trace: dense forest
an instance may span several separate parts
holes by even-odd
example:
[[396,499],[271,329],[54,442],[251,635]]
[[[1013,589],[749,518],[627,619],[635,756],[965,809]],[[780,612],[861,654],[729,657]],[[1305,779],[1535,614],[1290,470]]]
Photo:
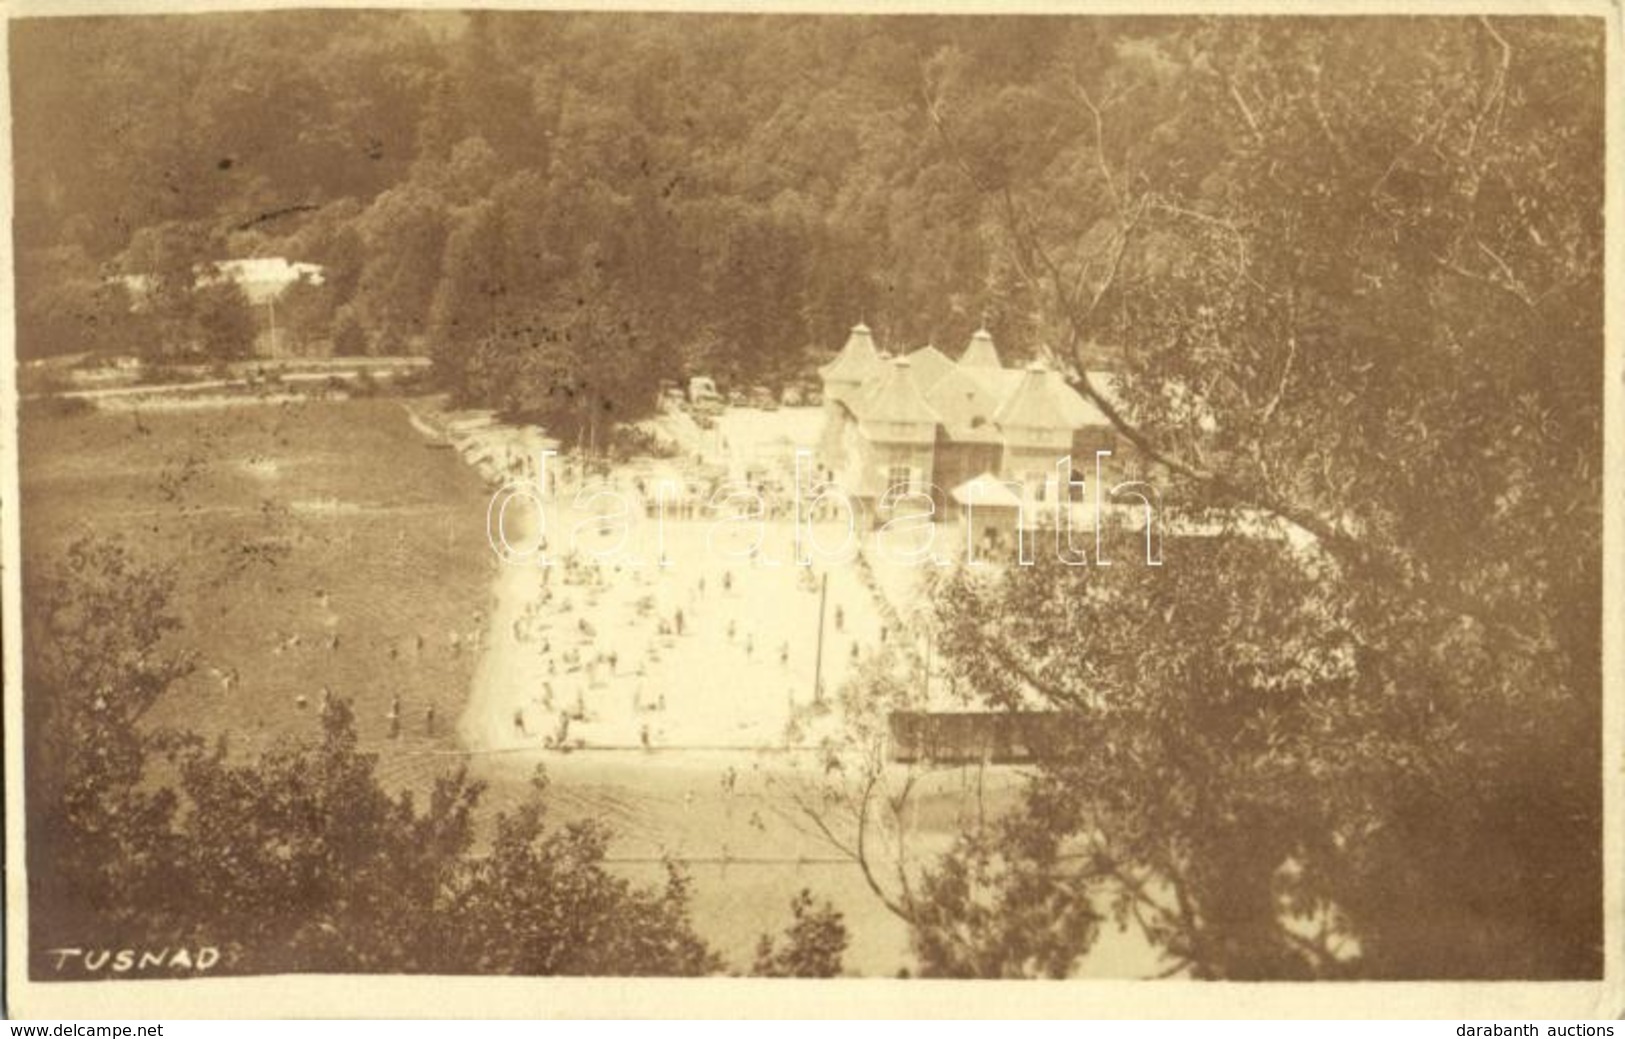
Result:
[[165,326],[151,312],[136,322],[112,274],[156,278],[156,297],[187,292],[194,267],[229,257],[276,256],[324,265],[326,282],[281,306],[290,333],[327,341],[339,352],[434,353],[448,379],[468,397],[523,411],[544,409],[561,387],[592,386],[615,407],[636,407],[652,378],[704,371],[732,384],[805,378],[861,318],[887,343],[959,345],[984,320],[1017,345],[1041,335],[1045,321],[1004,260],[981,198],[927,118],[927,89],[944,80],[1018,89],[1056,61],[1097,71],[1119,26],[974,20],[291,12],[242,16],[84,22],[68,34],[23,21],[14,35],[22,356],[98,348],[155,355],[208,346],[219,321]]

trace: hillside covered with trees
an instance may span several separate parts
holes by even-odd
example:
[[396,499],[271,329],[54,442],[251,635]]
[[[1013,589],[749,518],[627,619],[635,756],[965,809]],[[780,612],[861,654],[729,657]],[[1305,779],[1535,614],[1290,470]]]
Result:
[[70,34],[23,21],[15,37],[21,345],[23,357],[90,349],[161,355],[192,339],[153,313],[134,315],[112,275],[156,278],[159,297],[189,288],[192,267],[226,258],[274,255],[325,266],[326,282],[283,316],[344,352],[434,354],[448,383],[468,399],[569,422],[557,396],[624,415],[649,406],[656,379],[703,371],[735,385],[805,378],[860,318],[890,342],[957,346],[984,319],[1017,344],[1041,334],[1045,322],[1001,255],[979,194],[945,151],[926,114],[928,86],[945,76],[991,89],[1022,88],[1052,60],[1096,62],[1116,28],[1077,22],[1058,34],[1049,23],[878,19],[288,12],[274,14],[82,22]]

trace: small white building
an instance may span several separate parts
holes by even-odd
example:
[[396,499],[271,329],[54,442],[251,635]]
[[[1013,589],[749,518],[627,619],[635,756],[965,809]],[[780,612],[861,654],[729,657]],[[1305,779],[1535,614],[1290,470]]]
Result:
[[[234,283],[240,287],[251,304],[264,305],[271,303],[291,286],[300,282],[319,285],[324,283],[324,269],[318,264],[291,261],[281,257],[220,260],[198,268],[194,286],[200,288],[224,282]],[[129,291],[136,305],[140,305],[153,288],[151,274],[127,274],[114,279]]]
[[222,282],[232,282],[240,287],[251,304],[268,305],[294,284],[304,282],[314,285],[321,285],[324,279],[323,268],[319,265],[306,262],[292,262],[280,256],[217,261],[211,269],[199,273],[196,285],[201,287]]

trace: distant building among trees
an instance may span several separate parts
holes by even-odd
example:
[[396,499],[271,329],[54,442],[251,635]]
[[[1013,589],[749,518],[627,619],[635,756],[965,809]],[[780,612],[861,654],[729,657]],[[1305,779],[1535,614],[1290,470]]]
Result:
[[288,260],[283,257],[258,257],[223,260],[194,266],[191,286],[165,285],[167,279],[147,273],[125,274],[112,279],[126,290],[133,312],[161,311],[166,305],[165,295],[180,297],[166,301],[170,306],[195,312],[203,340],[191,345],[212,356],[238,356],[248,353],[271,357],[331,352],[332,307],[326,303],[324,268],[318,264]]

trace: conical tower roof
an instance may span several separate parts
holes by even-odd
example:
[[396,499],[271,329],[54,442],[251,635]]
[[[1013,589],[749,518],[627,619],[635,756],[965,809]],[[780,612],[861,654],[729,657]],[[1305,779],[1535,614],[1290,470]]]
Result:
[[826,383],[848,384],[855,386],[881,372],[884,368],[870,330],[865,324],[861,323],[853,327],[843,348],[832,361],[820,368],[820,375]]

